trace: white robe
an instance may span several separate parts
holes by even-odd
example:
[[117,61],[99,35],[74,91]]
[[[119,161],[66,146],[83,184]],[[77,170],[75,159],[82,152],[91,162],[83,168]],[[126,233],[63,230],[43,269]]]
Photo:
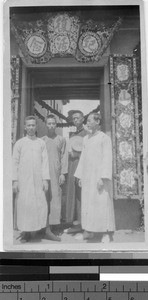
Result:
[[[91,137],[88,136],[84,137],[83,144],[83,148],[79,163],[74,176],[81,179],[82,185],[82,199],[81,216],[82,228],[88,231],[97,232],[115,231],[115,223],[113,203],[112,192],[112,186],[111,182],[112,176],[112,152],[111,141],[110,137],[100,131],[97,134]],[[104,186],[103,189],[100,193],[97,188],[97,184],[98,180],[103,178],[107,178],[107,182]]]
[[62,193],[61,188],[59,184],[59,178],[61,174],[65,174],[67,173],[68,165],[68,155],[66,151],[66,139],[61,136],[58,135],[53,139],[49,137],[45,136],[42,138],[45,142],[46,144],[49,162],[49,169],[51,180],[51,193],[49,201],[50,199],[50,205],[49,224],[51,225],[55,225],[60,224],[61,220],[61,199]]
[[47,203],[45,194],[43,190],[43,180],[50,180],[48,162],[48,157],[45,143],[42,139],[38,138],[32,139],[28,137],[24,137],[16,142],[13,153],[13,180],[18,180],[19,187],[19,191],[16,197],[17,204],[17,226],[20,231],[36,231],[42,228],[46,227],[48,209],[47,211]]

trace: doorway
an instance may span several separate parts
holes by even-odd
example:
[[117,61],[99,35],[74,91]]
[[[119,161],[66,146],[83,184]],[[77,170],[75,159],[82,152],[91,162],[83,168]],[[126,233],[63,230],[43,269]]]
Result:
[[[64,66],[38,67],[26,67],[22,77],[24,78],[23,83],[21,105],[22,114],[21,115],[22,120],[21,121],[20,138],[24,132],[24,114],[29,115],[34,113],[34,106],[36,101],[41,100],[45,100],[49,101],[49,106],[52,101],[71,100],[78,99],[83,101],[87,99],[91,102],[93,100],[100,100],[100,110],[102,117],[102,130],[106,133],[111,136],[111,107],[109,79],[109,67],[107,63],[103,67],[83,66]],[[133,229],[139,227],[140,217],[140,207],[139,200],[122,200],[114,201],[115,209],[116,229]],[[45,125],[43,121],[38,118],[38,137],[45,135]],[[43,109],[41,106],[40,112],[42,115]]]
[[[49,105],[51,105],[51,100],[55,109],[58,101],[65,100],[65,101],[77,99],[82,101],[87,100],[92,101],[101,99],[100,104],[100,109],[102,114],[102,118],[104,121],[103,113],[104,109],[103,98],[102,96],[104,92],[103,90],[104,86],[102,83],[104,79],[104,67],[71,67],[57,67],[27,68],[26,87],[27,99],[26,103],[22,103],[23,107],[25,104],[26,115],[34,114],[35,103],[42,100],[46,100]],[[38,137],[42,136],[45,131],[44,122],[38,118]],[[42,116],[43,114],[43,118],[47,112],[43,110],[43,107],[37,105],[37,109]],[[64,113],[62,107],[60,113]],[[95,108],[93,104],[91,110]]]

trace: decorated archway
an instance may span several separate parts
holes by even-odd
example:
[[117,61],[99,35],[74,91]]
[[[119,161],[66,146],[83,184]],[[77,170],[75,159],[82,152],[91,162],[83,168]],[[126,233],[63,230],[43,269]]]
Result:
[[44,64],[49,62],[53,58],[57,56],[63,57],[71,55],[78,61],[84,63],[92,61],[99,61],[107,48],[113,36],[115,31],[117,31],[122,21],[120,17],[117,17],[110,21],[94,21],[91,19],[87,20],[83,20],[79,14],[65,13],[47,13],[40,17],[40,19],[25,21],[18,19],[16,15],[13,15],[11,21],[11,29],[22,52],[25,60],[27,63],[38,64]]
[[[88,19],[83,19],[79,13],[45,13],[38,18],[22,20],[17,15],[13,15],[11,21],[11,30],[18,44],[21,57],[13,58],[13,78],[12,109],[14,133],[13,136],[13,142],[15,142],[17,135],[17,122],[21,89],[18,88],[21,81],[21,59],[30,76],[33,68],[35,73],[38,68],[46,68],[51,67],[50,63],[56,59],[68,59],[72,57],[77,63],[86,67],[86,65],[95,68],[97,63],[103,61],[103,56],[108,49],[115,32],[117,32],[122,21],[119,15],[108,21]],[[140,160],[141,158],[141,151],[139,137],[139,128],[137,79],[136,60],[134,56],[121,54],[111,55],[109,51],[104,61],[101,66],[103,70],[100,83],[103,87],[100,94],[101,98],[102,111],[104,115],[104,123],[110,125],[105,127],[106,134],[112,134],[114,161],[114,196],[116,200],[125,200],[130,199],[143,201],[142,190],[142,181]],[[49,111],[56,113],[63,121],[58,126],[66,126],[70,124],[70,120],[60,114],[39,97],[36,99],[41,107]],[[44,120],[42,114],[31,106],[30,111],[36,114],[40,120]],[[69,98],[63,98],[66,102]],[[34,77],[30,77],[33,82]],[[97,111],[101,108],[96,107]],[[32,95],[27,99],[31,99]]]

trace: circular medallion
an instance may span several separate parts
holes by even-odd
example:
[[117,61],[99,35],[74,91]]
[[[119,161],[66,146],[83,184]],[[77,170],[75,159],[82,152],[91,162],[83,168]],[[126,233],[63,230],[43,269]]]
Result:
[[117,76],[118,80],[122,82],[123,81],[127,81],[129,78],[129,67],[125,64],[119,64],[117,67]]
[[70,43],[69,39],[67,35],[60,35],[56,36],[56,37],[54,41],[54,44],[57,51],[57,52],[61,52],[63,53],[67,51],[68,51],[70,44]]
[[46,39],[42,36],[38,34],[34,33],[35,34],[29,35],[26,39],[25,44],[27,48],[27,52],[28,51],[30,56],[35,57],[40,57],[45,53],[47,48],[47,44]]
[[62,33],[66,31],[66,32],[69,31],[70,31],[71,27],[71,21],[69,17],[67,16],[69,15],[65,15],[66,14],[62,15],[57,15],[59,16],[55,17],[54,22],[54,31],[57,33]]
[[119,117],[120,124],[124,129],[129,128],[130,128],[132,120],[131,117],[131,115],[125,113],[121,113]]
[[127,106],[131,101],[131,94],[129,93],[128,92],[126,89],[121,89],[119,95],[119,101],[122,105]]
[[99,37],[96,33],[90,32],[84,32],[86,33],[82,34],[79,40],[79,48],[82,53],[87,56],[91,56],[97,54],[97,53],[101,46],[101,41]]

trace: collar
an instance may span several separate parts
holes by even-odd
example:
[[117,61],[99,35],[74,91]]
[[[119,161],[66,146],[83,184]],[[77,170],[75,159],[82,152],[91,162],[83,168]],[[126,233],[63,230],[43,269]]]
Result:
[[84,130],[83,126],[82,128],[81,128],[77,130],[76,130],[75,134],[77,134]]

